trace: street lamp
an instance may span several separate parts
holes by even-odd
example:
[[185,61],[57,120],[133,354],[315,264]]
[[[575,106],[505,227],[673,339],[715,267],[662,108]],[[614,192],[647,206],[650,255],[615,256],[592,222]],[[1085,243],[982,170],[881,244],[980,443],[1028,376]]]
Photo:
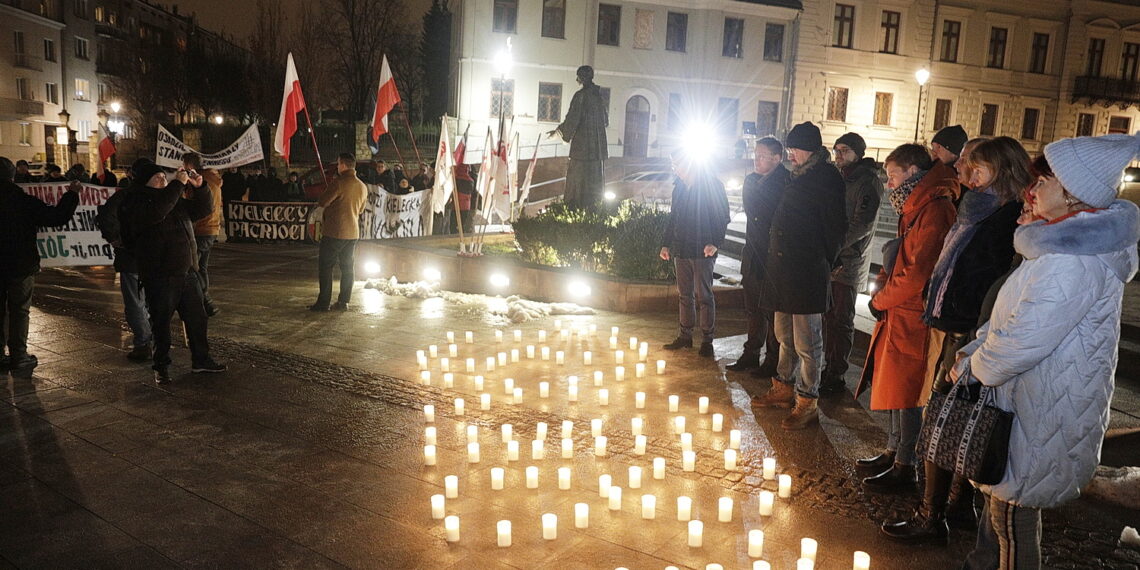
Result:
[[[500,121],[502,121],[505,115],[503,106],[505,95],[505,77],[509,72],[513,66],[513,60],[511,39],[508,37],[506,48],[500,51],[495,55],[493,63],[496,70],[500,74],[499,98],[499,102],[498,106]],[[500,132],[500,138],[504,134]]]
[[110,103],[110,108],[112,112],[117,114],[121,111],[122,107],[121,103],[118,101],[114,101]]
[[222,125],[224,120],[223,116],[219,114],[213,116],[213,122],[217,125]]
[[930,77],[930,73],[927,69],[923,68],[915,72],[915,78],[919,86],[918,100],[915,129],[914,140],[917,144],[918,139],[922,108],[922,102],[923,88],[929,79]]

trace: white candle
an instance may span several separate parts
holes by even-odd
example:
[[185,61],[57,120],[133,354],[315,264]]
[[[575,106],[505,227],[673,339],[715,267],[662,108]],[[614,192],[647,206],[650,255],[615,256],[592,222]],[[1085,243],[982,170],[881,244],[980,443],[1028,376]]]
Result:
[[730,434],[729,447],[735,449],[739,449],[741,444],[741,434],[740,430],[734,429],[730,430]]
[[466,440],[468,443],[477,442],[478,440],[478,427],[475,425],[466,425]]
[[454,331],[447,331],[446,336],[448,344],[449,343],[454,343],[455,341],[455,335]]
[[503,339],[503,331],[501,330],[496,330],[495,332],[495,336],[496,342],[502,343]]
[[519,460],[519,442],[514,440],[507,443],[507,461],[515,461]]
[[695,462],[696,456],[695,452],[691,451],[683,451],[682,453],[683,471],[690,472],[695,472]]
[[631,419],[631,430],[634,436],[642,435],[643,431],[644,421],[641,417],[635,417]]
[[776,475],[776,460],[772,457],[765,457],[762,462],[763,470],[763,476],[765,480],[774,480]]
[[445,494],[446,498],[458,498],[458,477],[454,475],[449,475],[444,477],[445,489]]
[[615,381],[624,381],[625,377],[625,368],[622,366],[615,366]]
[[576,503],[574,508],[575,514],[575,527],[580,529],[583,528],[588,528],[589,524],[589,505],[586,503]]
[[603,420],[599,418],[595,418],[590,420],[591,426],[591,436],[596,437],[602,435]]
[[693,451],[693,438],[692,433],[688,432],[680,434],[680,439],[681,447],[682,451]]
[[594,371],[593,376],[594,382],[594,386],[603,386],[603,371]]
[[516,404],[521,403],[523,399],[523,392],[522,388],[515,387],[513,391],[512,402]]
[[557,538],[557,516],[552,513],[547,513],[542,515],[543,538],[546,540],[553,540]]
[[475,372],[475,358],[467,358],[465,361],[465,371],[469,373]]
[[815,560],[818,548],[818,543],[815,539],[809,538],[801,538],[801,547],[800,558],[806,559]]
[[458,357],[458,348],[456,344],[449,344],[448,349],[449,357],[454,358]]
[[437,464],[437,450],[435,444],[428,444],[430,445],[425,445],[424,450],[425,466],[433,466]]
[[475,390],[481,392],[484,390],[484,377],[481,375],[477,375],[473,377],[473,382]]
[[497,522],[497,547],[509,547],[512,545],[511,526],[511,521],[507,520],[501,520]]
[[674,419],[674,434],[680,434],[685,432],[686,422],[685,416],[676,416]]
[[718,413],[714,413],[712,416],[711,426],[713,432],[721,432],[723,429],[723,414]]
[[492,401],[492,395],[487,393],[483,393],[479,395],[480,401],[480,410],[490,410]]
[[443,519],[445,515],[445,496],[440,494],[435,494],[430,497],[432,518],[438,520]]
[[465,406],[463,398],[456,398],[454,401],[454,407],[456,416],[461,416],[465,415]]
[[486,371],[490,372],[495,370],[496,364],[495,357],[489,355],[486,359]]
[[640,409],[644,409],[646,401],[646,396],[644,392],[635,392],[635,408]]
[[638,341],[637,337],[630,337],[629,340],[629,346],[630,350],[634,350],[636,349],[638,345]]
[[443,374],[444,388],[454,388],[454,374],[449,372]]
[[604,406],[609,406],[609,390],[603,388],[598,391],[598,395],[599,405]]
[[792,479],[790,475],[786,474],[781,474],[778,478],[778,494],[779,498],[789,498],[791,494]]
[[498,366],[506,366],[507,362],[507,352],[499,352],[496,354]]
[[499,467],[495,467],[490,470],[491,484],[491,490],[502,490],[504,487],[504,479],[505,473],[503,468]]
[[547,438],[548,425],[546,422],[537,422],[536,427],[536,434],[535,439],[544,440]]
[[568,388],[568,392],[567,397],[569,402],[578,402],[578,397],[579,389],[577,385],[569,385]]
[[564,459],[569,459],[573,458],[574,449],[573,446],[573,440],[568,438],[561,440],[561,457]]
[[611,486],[608,497],[608,510],[615,511],[621,510],[622,494],[622,488],[617,486]]
[[867,552],[861,551],[855,551],[853,558],[853,570],[869,570],[871,561],[870,556]]
[[762,516],[770,516],[772,515],[774,500],[774,495],[769,491],[761,491],[759,497],[759,514]]
[[536,460],[540,460],[544,459],[544,442],[541,440],[532,440],[532,459]]
[[541,359],[545,361],[550,361],[550,347],[543,346],[540,351]]
[[599,493],[600,498],[608,498],[610,490],[612,486],[612,477],[608,474],[603,474],[598,477]]
[[724,469],[728,471],[735,471],[737,468],[737,451],[732,449],[726,449],[724,452]]
[[442,372],[446,372],[450,371],[450,360],[447,358],[440,358],[440,368]]
[[668,412],[678,412],[679,408],[679,395],[668,395]]
[[469,344],[473,343],[473,332],[471,331],[466,331],[465,334],[465,342]]
[[647,361],[648,351],[648,343],[643,341],[640,345],[638,350],[639,360],[643,362]]
[[641,496],[642,514],[642,519],[655,519],[656,497],[651,494],[647,494]]
[[709,409],[709,398],[706,396],[701,396],[698,400],[698,412],[701,414],[707,414]]
[[796,563],[796,570],[814,570],[814,560],[805,558],[799,558]]
[[692,520],[688,522],[688,546],[693,547],[701,547],[703,544],[703,523],[698,520]]
[[506,443],[513,439],[513,424],[502,424],[501,429],[501,442]]
[[438,349],[437,345],[431,345],[427,348],[429,349],[429,354],[431,358],[435,358],[438,357]]
[[606,436],[596,436],[595,439],[595,449],[594,454],[598,457],[602,457],[606,456],[607,440]]
[[514,382],[513,378],[503,378],[503,390],[504,394],[509,395],[513,393],[514,386]]
[[572,438],[573,426],[573,422],[569,420],[563,420],[561,427],[561,438],[563,439]]
[[420,375],[421,385],[431,385],[431,372],[428,370],[421,370]]
[[538,480],[539,472],[537,466],[529,466],[525,469],[526,485],[527,489],[534,489],[538,488]]
[[535,346],[533,345],[527,345],[526,348],[526,354],[528,359],[534,359],[535,357]]
[[618,349],[614,354],[614,358],[615,364],[624,364],[624,351]]
[[564,351],[557,351],[555,354],[555,360],[557,365],[565,365],[565,355]]
[[666,462],[664,458],[658,457],[653,459],[653,475],[654,479],[659,480],[663,480],[665,476]]
[[425,445],[437,445],[437,428],[434,426],[429,426],[425,428]]
[[417,361],[420,370],[427,370],[429,367],[428,361],[426,357],[417,357]]
[[514,341],[517,342],[521,342],[522,340],[522,331],[516,328],[513,332]]
[[618,334],[620,329],[616,326],[612,326],[614,327],[611,327],[611,336],[616,337]]
[[515,348],[510,350],[510,363],[516,363],[520,362],[520,356],[519,349]]
[[586,365],[591,365],[592,363],[592,354],[590,351],[587,351],[583,352],[583,364]]
[[549,382],[543,381],[539,383],[539,394],[541,398],[548,398],[550,393]]
[[769,562],[760,560],[757,560],[753,562],[752,570],[771,570],[771,566]]
[[643,378],[645,375],[645,370],[646,368],[644,363],[638,362],[635,366],[635,377],[639,378]]
[[754,558],[760,558],[763,552],[764,536],[764,531],[757,529],[749,530],[748,537],[748,556]]
[[579,380],[577,376],[576,375],[572,375],[567,378],[567,381],[568,385],[573,386],[578,386]]
[[657,374],[660,375],[664,374],[666,366],[666,360],[657,360],[656,367]]
[[610,350],[617,349],[618,343],[618,338],[615,336],[611,336],[609,339],[609,346]]
[[562,330],[562,323],[561,319],[555,319],[554,324],[555,331],[556,330]]
[[446,540],[449,542],[458,542],[460,539],[460,524],[459,517],[454,515],[445,517],[445,522]]
[[476,441],[468,444],[467,448],[468,450],[468,463],[479,463],[481,458],[479,445]]
[[718,502],[718,522],[731,522],[733,510],[733,499],[729,497],[721,497]]
[[635,436],[635,442],[634,453],[637,455],[644,455],[646,452],[647,439],[645,435],[640,434]]
[[424,350],[416,350],[416,356],[417,360],[422,360],[426,358],[426,355]]
[[691,520],[692,499],[686,496],[679,496],[677,499],[677,521],[684,522]]
[[568,467],[559,467],[557,471],[558,475],[558,488],[561,490],[569,490],[571,487],[571,469]]

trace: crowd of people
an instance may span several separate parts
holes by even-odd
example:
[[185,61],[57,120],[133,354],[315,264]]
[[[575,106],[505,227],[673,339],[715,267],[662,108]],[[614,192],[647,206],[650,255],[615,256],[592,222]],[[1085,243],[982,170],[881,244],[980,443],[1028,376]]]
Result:
[[[891,151],[881,167],[865,154],[865,139],[853,132],[835,140],[830,158],[815,124],[803,123],[792,128],[783,143],[769,136],[756,142],[754,171],[744,180],[743,201],[747,222],[742,271],[748,333],[741,358],[726,368],[771,380],[766,392],[753,398],[754,409],[792,409],[780,425],[792,431],[819,422],[818,397],[845,392],[856,296],[868,277],[870,239],[880,201],[886,199],[899,218],[896,237],[885,245],[868,307],[876,322],[855,397],[870,390],[870,409],[889,412],[888,432],[881,454],[854,461],[866,490],[880,492],[913,488],[924,472],[921,501],[911,518],[882,522],[881,533],[896,541],[947,543],[950,527],[977,529],[977,543],[963,566],[972,569],[1040,568],[1041,511],[1076,497],[1093,476],[1107,424],[1116,366],[1124,285],[1137,273],[1140,209],[1117,195],[1123,171],[1140,153],[1140,136],[1114,135],[1059,140],[1046,146],[1043,155],[1033,160],[1017,140],[1007,137],[971,139],[960,125],[938,131],[930,147],[907,143]],[[674,158],[677,181],[660,257],[674,260],[678,280],[680,335],[664,349],[690,348],[697,311],[703,338],[700,354],[714,356],[715,308],[711,269],[728,225],[724,188],[706,167]],[[997,484],[981,484],[937,465],[931,452],[916,445],[924,422],[934,421],[926,407],[932,393],[950,394],[959,382],[964,390],[987,389],[995,406],[1013,414],[1005,471]]]

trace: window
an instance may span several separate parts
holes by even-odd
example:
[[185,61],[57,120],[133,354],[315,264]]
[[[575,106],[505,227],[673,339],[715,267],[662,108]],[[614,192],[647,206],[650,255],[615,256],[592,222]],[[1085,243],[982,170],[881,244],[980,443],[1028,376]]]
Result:
[[52,104],[59,104],[58,85],[50,82],[45,84],[45,101]]
[[891,124],[891,118],[893,106],[893,93],[885,92],[875,92],[875,107],[874,111],[873,124],[877,125],[888,126]]
[[851,5],[837,4],[835,10],[833,36],[833,46],[851,49],[853,46],[853,32],[855,11],[855,7]]
[[743,19],[726,17],[724,23],[722,54],[724,57],[743,58],[743,43],[744,23]]
[[1079,113],[1078,118],[1075,136],[1093,136],[1096,119],[1095,114],[1085,113]]
[[504,111],[503,115],[508,116],[513,115],[514,80],[508,79],[492,78],[491,109],[491,117],[500,117],[500,108]]
[[826,120],[833,121],[846,122],[846,115],[848,95],[848,88],[830,87],[828,91],[826,114]]
[[718,125],[718,131],[724,135],[730,137],[735,137],[737,131],[739,99],[733,98],[729,98],[721,97],[718,101],[717,109]]
[[785,29],[784,24],[778,24],[768,23],[765,27],[764,50],[763,57],[765,61],[782,62],[783,56],[784,37]]
[[1137,81],[1138,65],[1140,62],[1140,44],[1126,42],[1123,47],[1121,79],[1131,82]]
[[687,31],[688,15],[683,13],[668,12],[667,17],[666,42],[666,51],[685,52],[687,47]]
[[898,52],[901,15],[899,12],[891,11],[883,11],[881,24],[882,32],[882,36],[881,53],[897,54]]
[[77,125],[76,136],[78,141],[86,141],[90,138],[92,130],[91,129],[91,120],[78,120]]
[[961,31],[961,23],[957,21],[945,20],[943,27],[940,60],[946,62],[957,62],[959,42]]
[[98,97],[97,102],[104,103],[108,101],[109,90],[107,84],[99,83],[97,86],[97,91]]
[[539,95],[537,117],[537,121],[557,122],[561,121],[561,111],[562,85],[554,83],[539,83]]
[[565,39],[565,18],[566,14],[565,5],[565,0],[543,0],[542,31],[542,37],[550,38]]
[[997,124],[999,111],[999,106],[995,104],[983,104],[979,132],[983,136],[995,136],[997,128]]
[[14,41],[14,54],[25,54],[25,43],[24,41],[25,37],[23,31],[16,30],[13,35]]
[[91,95],[89,81],[85,79],[75,78],[75,99],[82,101],[89,101]]
[[20,140],[19,144],[25,146],[32,146],[32,125],[29,123],[20,123]]
[[605,4],[599,4],[597,39],[597,44],[601,45],[620,46],[621,7],[617,5]]
[[1103,61],[1105,46],[1105,40],[1101,38],[1091,38],[1088,49],[1088,56],[1086,68],[1086,75],[1092,77],[1099,77],[1102,72]]
[[950,124],[952,111],[952,101],[948,99],[936,99],[935,103],[934,122],[933,127],[935,131],[943,129]]
[[1050,36],[1042,33],[1034,33],[1033,38],[1029,71],[1032,73],[1042,74],[1046,73],[1046,69]]
[[1132,118],[1124,116],[1112,116],[1109,121],[1108,134],[1131,134],[1131,130],[1130,126]]
[[56,62],[57,58],[54,40],[46,38],[43,40],[44,60],[48,62]]
[[1024,110],[1021,134],[1021,139],[1026,140],[1037,140],[1039,119],[1040,115],[1040,109],[1034,108],[1025,108]]
[[505,33],[517,33],[518,0],[494,0],[493,13],[493,31]]
[[84,60],[89,60],[89,44],[87,39],[77,37],[75,40],[75,57]]
[[757,111],[756,136],[761,137],[775,134],[777,125],[779,105],[777,102],[759,101]]
[[88,0],[74,0],[73,5],[73,9],[75,16],[86,19],[88,12]]
[[667,128],[672,132],[680,132],[684,125],[682,123],[684,114],[682,98],[680,94],[676,93],[669,93],[668,120]]
[[1004,68],[1006,48],[1008,35],[1008,29],[993,27],[991,31],[989,43],[989,50],[987,60],[987,67],[1000,69]]
[[16,87],[17,97],[22,100],[33,100],[34,96],[31,89],[29,80],[26,78],[16,78]]
[[96,22],[103,23],[107,21],[106,11],[105,7],[101,5],[97,5],[94,12],[94,18]]

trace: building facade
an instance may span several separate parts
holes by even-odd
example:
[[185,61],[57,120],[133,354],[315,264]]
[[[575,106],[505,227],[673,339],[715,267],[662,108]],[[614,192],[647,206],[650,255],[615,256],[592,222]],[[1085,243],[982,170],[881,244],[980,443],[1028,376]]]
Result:
[[60,118],[66,99],[63,82],[63,47],[64,37],[61,11],[57,3],[36,1],[7,1],[0,4],[0,70],[0,127],[0,154],[14,159],[44,160],[49,152],[54,153]]

